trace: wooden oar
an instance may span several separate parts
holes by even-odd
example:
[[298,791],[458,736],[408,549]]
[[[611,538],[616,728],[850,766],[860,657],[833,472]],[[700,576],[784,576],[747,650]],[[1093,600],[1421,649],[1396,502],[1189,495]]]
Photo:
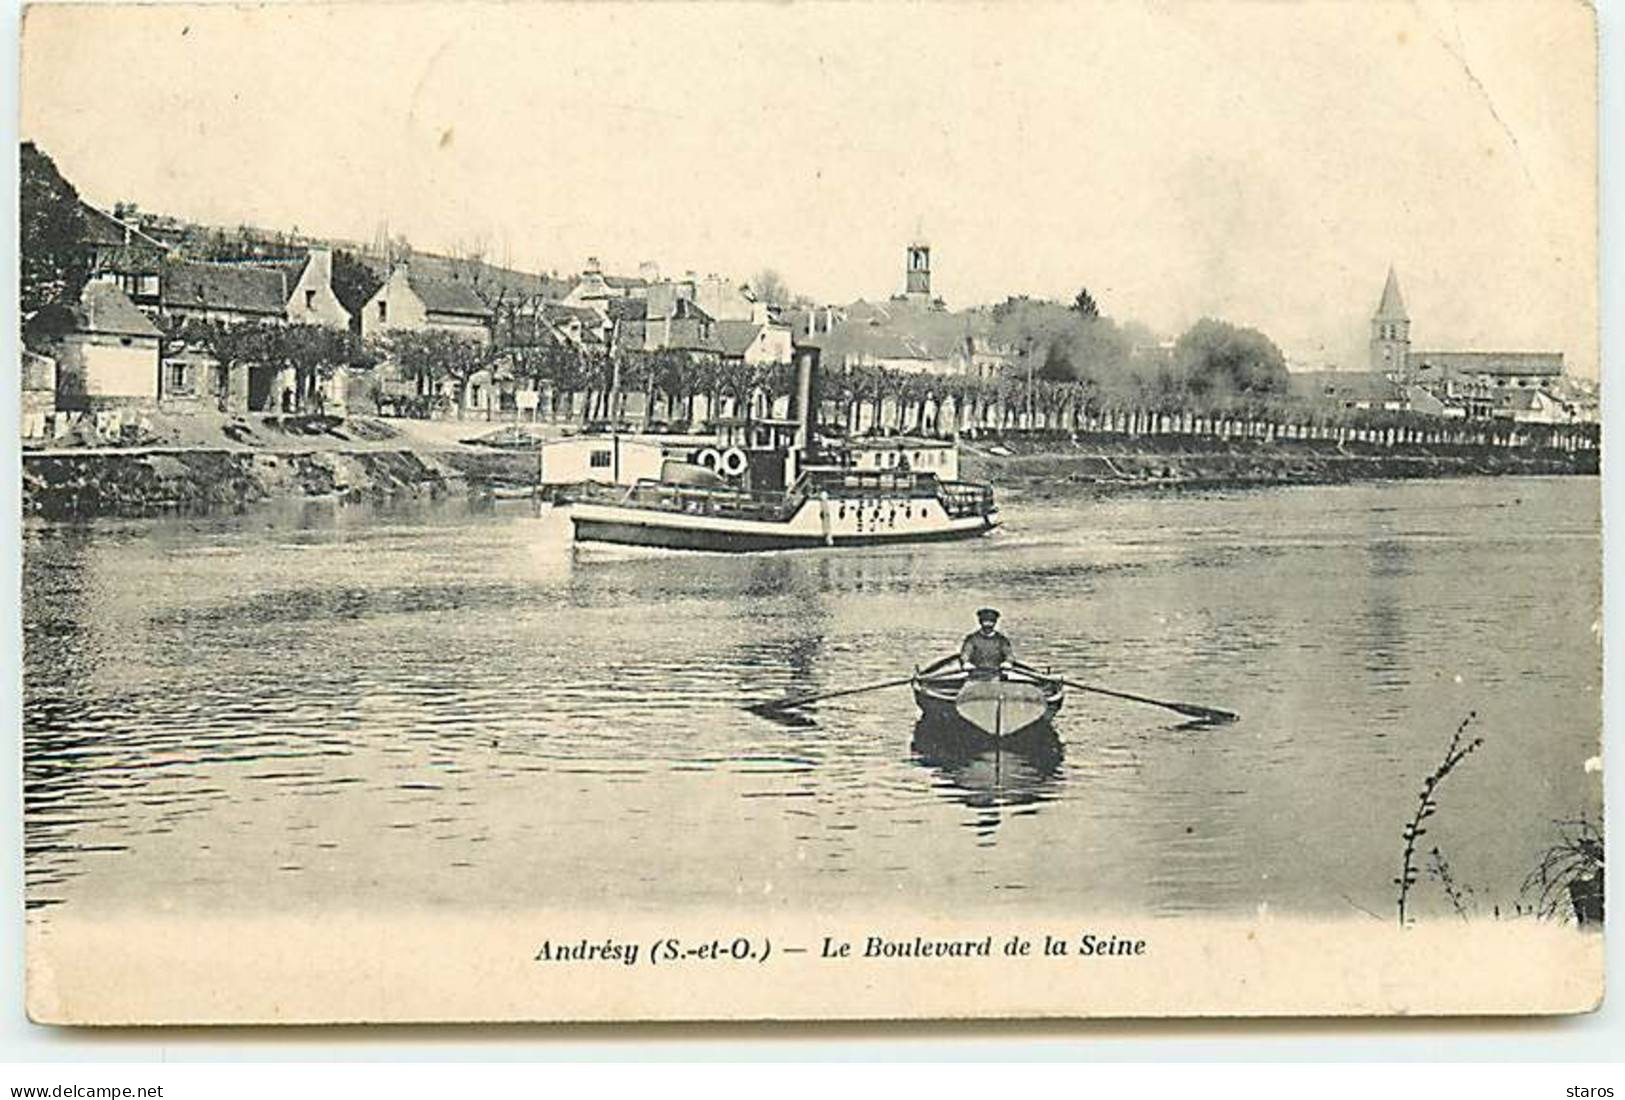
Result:
[[807,695],[789,697],[746,705],[744,709],[754,712],[767,714],[778,711],[796,708],[815,701],[863,693],[912,683],[912,676],[863,686]]
[[1187,703],[1165,701],[1062,679],[1058,682],[1074,689],[1161,707],[1204,722],[1220,724],[1233,722],[1239,720],[1239,715],[1225,710]]
[[1047,678],[1073,689],[1161,707],[1200,721],[1216,724],[1230,723],[1239,720],[1239,715],[1225,710],[1194,704],[1159,700],[1130,693],[1099,687],[1048,675],[1018,662],[1013,662],[1016,666],[1034,675]]

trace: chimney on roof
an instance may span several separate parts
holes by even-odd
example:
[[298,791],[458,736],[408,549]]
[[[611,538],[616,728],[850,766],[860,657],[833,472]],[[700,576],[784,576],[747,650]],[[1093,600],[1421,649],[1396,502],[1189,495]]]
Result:
[[647,282],[652,283],[659,281],[660,273],[658,262],[650,260],[640,262],[638,270],[639,277]]
[[601,275],[601,266],[598,257],[594,256],[588,256],[583,271],[584,275],[592,276]]

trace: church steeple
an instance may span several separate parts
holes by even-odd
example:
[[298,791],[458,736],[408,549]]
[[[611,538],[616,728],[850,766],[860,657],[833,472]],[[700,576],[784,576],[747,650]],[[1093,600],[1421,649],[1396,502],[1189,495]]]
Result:
[[1390,266],[1380,301],[1371,321],[1370,356],[1370,371],[1401,380],[1408,374],[1409,332],[1409,319],[1394,268]]
[[1384,288],[1374,319],[1390,320],[1404,322],[1409,320],[1401,293],[1395,268],[1391,265],[1388,271]]

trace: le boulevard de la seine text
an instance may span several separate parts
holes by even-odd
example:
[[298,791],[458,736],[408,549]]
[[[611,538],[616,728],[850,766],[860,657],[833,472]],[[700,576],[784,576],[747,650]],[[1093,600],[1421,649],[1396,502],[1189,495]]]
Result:
[[921,935],[904,936],[871,934],[854,937],[823,935],[814,944],[782,942],[763,936],[738,935],[707,938],[657,936],[645,942],[611,937],[561,937],[544,939],[533,957],[537,963],[619,964],[625,966],[720,962],[766,964],[776,956],[813,958],[834,963],[857,961],[907,960],[911,961],[1044,958],[1117,959],[1144,957],[1151,951],[1147,940],[1101,931],[1059,932],[1007,933],[951,938]]

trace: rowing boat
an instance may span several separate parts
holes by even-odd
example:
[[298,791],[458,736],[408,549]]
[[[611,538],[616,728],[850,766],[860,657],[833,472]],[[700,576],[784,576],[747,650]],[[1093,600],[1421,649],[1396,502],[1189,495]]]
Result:
[[916,673],[910,682],[924,722],[937,728],[1004,740],[1047,727],[1064,703],[1065,685],[1019,664],[994,673],[955,667],[956,658],[949,658]]

